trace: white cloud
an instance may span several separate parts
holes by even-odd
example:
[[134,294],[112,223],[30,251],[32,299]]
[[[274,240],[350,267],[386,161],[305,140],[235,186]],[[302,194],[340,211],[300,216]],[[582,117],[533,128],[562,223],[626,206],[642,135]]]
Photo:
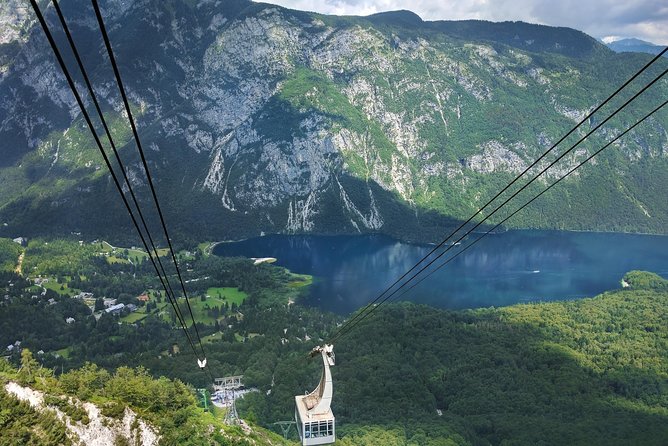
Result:
[[668,45],[668,3],[664,0],[475,0],[414,0],[410,2],[394,0],[268,0],[268,2],[295,9],[340,15],[367,15],[388,10],[409,9],[427,20],[448,20],[479,19],[497,21],[518,20],[555,26],[564,26],[581,30],[595,37],[613,36],[634,37],[660,44]]
[[623,37],[619,36],[605,36],[601,39],[604,43],[608,44],[623,39]]

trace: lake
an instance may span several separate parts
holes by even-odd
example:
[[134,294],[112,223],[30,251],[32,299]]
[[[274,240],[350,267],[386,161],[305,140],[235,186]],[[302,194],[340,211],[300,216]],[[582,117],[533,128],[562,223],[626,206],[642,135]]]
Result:
[[[623,274],[634,269],[651,271],[668,278],[668,236],[550,231],[511,231],[488,236],[400,298],[443,308],[455,309],[510,305],[515,303],[571,299],[593,296],[607,290],[618,289]],[[213,251],[218,256],[277,257],[277,264],[297,273],[314,275],[316,279],[302,303],[341,314],[347,314],[367,304],[431,250],[434,246],[406,243],[380,235],[318,236],[271,235],[242,241],[217,244]],[[441,262],[466,245],[465,241],[442,257]]]

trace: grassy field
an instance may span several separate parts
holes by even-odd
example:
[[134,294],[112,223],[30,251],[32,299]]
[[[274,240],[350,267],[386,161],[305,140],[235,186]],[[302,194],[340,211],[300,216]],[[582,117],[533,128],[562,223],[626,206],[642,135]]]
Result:
[[134,263],[141,263],[146,260],[148,259],[148,255],[145,251],[137,249],[128,249],[128,259],[132,261]]
[[59,350],[57,350],[53,353],[57,354],[66,359],[68,359],[71,352],[71,348],[69,347],[64,348]]
[[114,247],[107,242],[105,241],[103,241],[98,244],[95,245],[100,249],[101,252],[113,252],[114,248]]
[[[209,310],[216,307],[220,308],[226,303],[220,299],[212,298],[208,298],[204,303],[198,298],[191,298],[189,301],[191,305],[195,319],[200,323],[209,324],[215,324],[215,318],[208,314]],[[186,316],[186,320],[189,320],[189,314],[186,307],[184,310]]]
[[[210,325],[215,325],[216,319],[209,314],[209,310],[217,307],[219,308],[226,304],[222,300],[209,298],[203,303],[198,296],[189,299],[190,305],[192,309],[195,320],[199,323]],[[178,298],[178,304],[187,326],[192,326],[192,320],[188,309],[183,298]],[[163,321],[170,323],[172,322],[170,315],[173,313],[171,305],[166,304],[154,313],[158,314],[162,312],[160,316]]]
[[[215,324],[215,318],[208,312],[214,308],[220,308],[226,306],[230,307],[232,303],[240,304],[246,299],[247,294],[235,288],[223,287],[216,287],[208,289],[206,298],[203,302],[200,297],[193,297],[188,299],[195,318],[197,322],[211,325]],[[183,299],[179,299],[179,304],[184,314],[186,321],[190,321],[189,325],[191,324],[190,317],[187,307]]]
[[134,323],[138,322],[142,320],[148,316],[149,315],[140,309],[125,316],[121,318],[121,321],[127,323]]
[[202,337],[203,344],[204,343],[210,343],[222,340],[223,334],[222,332],[218,332],[207,336]]
[[123,258],[117,257],[113,255],[110,255],[106,257],[108,263],[112,264],[117,263],[122,263],[126,264],[130,263],[129,260]]
[[210,242],[206,241],[208,242],[203,242],[198,244],[198,249],[202,254],[207,255],[211,254],[212,249],[214,244],[214,242]]
[[[215,324],[216,320],[209,312],[214,308],[230,307],[235,302],[238,306],[246,299],[247,294],[235,288],[227,287],[215,287],[209,289],[206,298],[203,302],[200,297],[192,297],[188,299],[193,312],[196,322],[211,325]],[[171,322],[170,316],[171,312],[171,306],[163,297],[163,302],[159,304],[157,308],[147,314],[145,307],[141,307],[136,311],[121,318],[121,321],[127,323],[134,323],[139,322],[146,318],[149,314],[159,315],[164,321]],[[189,327],[192,323],[189,312],[184,299],[179,298],[178,304]]]
[[[223,340],[223,332],[218,332],[201,338],[204,343],[212,343]],[[234,335],[236,342],[244,342],[245,340],[244,336],[240,335],[240,334],[235,332]],[[248,340],[262,335],[257,333],[248,333]]]
[[[154,309],[147,313],[146,310],[146,306],[139,307],[136,311],[129,314],[119,319],[123,322],[128,323],[136,323],[142,321],[151,314],[157,315],[168,307],[169,303],[163,301],[162,303],[157,303]],[[162,315],[162,320],[169,321],[166,313]],[[152,291],[150,295],[154,295]]]
[[219,298],[225,303],[229,305],[233,303],[240,305],[246,299],[247,295],[245,292],[240,291],[236,288],[228,287],[213,287],[208,289],[206,293],[207,301],[209,297],[212,298]]
[[[129,263],[130,261],[133,263],[140,263],[148,259],[148,255],[146,251],[139,249],[119,247],[115,247],[105,241],[94,244],[100,250],[100,254],[106,254],[108,263]],[[169,254],[169,248],[160,248],[157,250],[158,256],[162,257]],[[127,251],[127,260],[126,256],[125,251]]]
[[[130,258],[136,257],[137,258],[141,259],[142,261],[148,259],[148,255],[145,250],[135,249],[128,249],[128,254]],[[157,251],[158,256],[161,257],[167,256],[169,253],[169,249],[167,248],[158,248]]]
[[313,282],[313,276],[310,275],[296,274],[293,273],[294,280],[289,283],[288,286],[292,288],[299,288],[311,285]]
[[61,295],[73,296],[81,292],[80,290],[69,287],[67,281],[62,283],[57,283],[56,278],[54,277],[50,277],[48,282],[41,285],[45,288],[56,292]]

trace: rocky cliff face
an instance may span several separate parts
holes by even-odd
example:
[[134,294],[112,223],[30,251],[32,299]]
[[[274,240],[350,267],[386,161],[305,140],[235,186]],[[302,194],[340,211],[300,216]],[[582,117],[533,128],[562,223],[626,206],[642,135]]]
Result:
[[18,399],[29,403],[31,407],[40,412],[53,412],[61,423],[65,425],[68,438],[73,444],[93,444],[101,446],[109,446],[133,442],[148,446],[155,446],[159,444],[160,436],[157,429],[138,417],[136,413],[129,408],[125,408],[121,417],[117,419],[103,415],[99,407],[89,402],[83,402],[73,397],[51,397],[60,400],[59,404],[74,407],[87,416],[86,422],[76,421],[59,407],[45,403],[45,393],[13,382],[9,382],[4,386],[6,391]]
[[[261,232],[333,232],[382,231],[404,236],[442,225],[446,217],[465,218],[501,186],[530,163],[647,60],[641,55],[616,55],[581,32],[518,23],[424,22],[409,12],[381,14],[365,18],[342,18],[305,13],[244,1],[117,1],[104,2],[104,14],[133,105],[139,114],[141,135],[174,225],[201,237],[249,236]],[[0,217],[8,234],[28,225],[36,233],[54,228],[98,233],[96,210],[113,214],[113,190],[73,100],[25,0],[11,0],[0,7],[0,133],[4,143],[0,148]],[[584,169],[514,223],[519,226],[666,232],[668,205],[655,194],[668,184],[668,116],[664,111],[617,145],[595,165]],[[141,192],[145,186],[91,11],[84,1],[63,4],[119,141],[130,173]],[[668,84],[663,80],[658,89],[564,160],[541,184],[554,180],[654,105],[651,98],[667,95]],[[593,118],[579,135],[601,121]],[[38,223],[47,214],[53,225]]]

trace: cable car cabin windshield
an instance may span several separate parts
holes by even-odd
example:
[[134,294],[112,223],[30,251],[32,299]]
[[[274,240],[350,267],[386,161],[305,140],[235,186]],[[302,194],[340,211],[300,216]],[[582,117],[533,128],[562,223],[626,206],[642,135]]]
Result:
[[318,387],[311,394],[295,396],[296,407],[295,412],[295,419],[302,446],[330,444],[335,442],[335,419],[330,406],[333,393],[333,388],[330,367],[334,365],[333,345],[326,345],[315,349],[312,353],[321,355],[323,362],[323,373]]
[[323,444],[332,443],[334,440],[334,419],[326,419],[328,420],[316,421],[307,421],[303,423],[303,434],[301,431],[299,436],[304,438],[303,445]]

